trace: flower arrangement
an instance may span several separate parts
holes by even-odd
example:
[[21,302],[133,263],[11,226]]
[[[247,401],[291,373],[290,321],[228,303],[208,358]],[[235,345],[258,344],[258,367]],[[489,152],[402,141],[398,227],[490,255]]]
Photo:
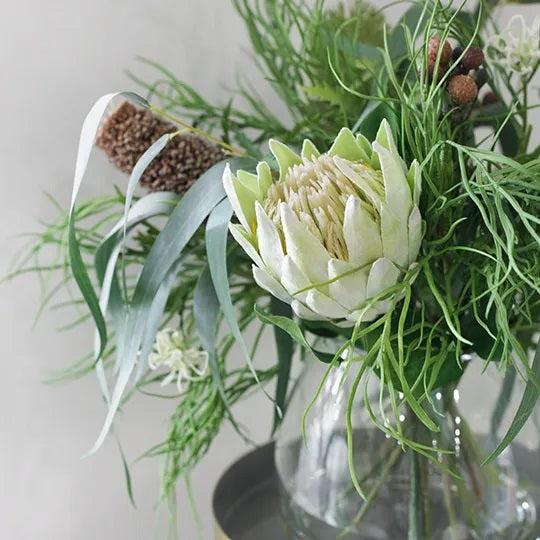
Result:
[[[31,250],[33,256],[52,243],[66,248],[54,268],[65,270],[61,281],[75,281],[96,325],[94,354],[67,372],[70,377],[96,372],[109,411],[92,452],[104,442],[120,405],[135,391],[160,383],[162,392],[178,393],[167,439],[148,452],[165,458],[163,494],[171,497],[177,481],[203,457],[223,422],[229,422],[245,437],[230,408],[248,392],[260,388],[274,404],[274,430],[280,425],[290,399],[292,365],[311,355],[328,366],[318,391],[314,389],[311,408],[320,396],[325,380],[341,367],[341,381],[351,379],[343,428],[348,432],[350,476],[359,500],[366,495],[353,463],[354,397],[376,379],[379,398],[363,403],[375,427],[401,448],[441,464],[441,447],[423,442],[412,424],[435,434],[441,431],[435,394],[455,387],[471,361],[495,366],[501,378],[511,375],[523,381],[518,408],[504,435],[483,459],[492,464],[517,435],[533,411],[540,392],[540,218],[540,147],[531,148],[530,83],[540,64],[538,16],[529,26],[522,17],[513,17],[501,32],[497,25],[497,1],[481,2],[474,12],[434,0],[412,4],[398,24],[390,28],[381,11],[361,1],[330,10],[322,0],[309,5],[302,0],[232,0],[246,24],[260,68],[288,110],[290,119],[283,123],[250,88],[238,88],[247,108],[212,103],[157,64],[161,82],[152,85],[133,78],[148,91],[147,99],[130,92],[105,96],[94,105],[83,124],[70,209],[47,227]],[[127,184],[109,196],[78,202],[84,174],[95,140],[114,165],[130,175]],[[257,367],[259,334],[273,326],[277,357],[269,369]],[[242,369],[230,367],[230,353],[236,342],[246,363]]]

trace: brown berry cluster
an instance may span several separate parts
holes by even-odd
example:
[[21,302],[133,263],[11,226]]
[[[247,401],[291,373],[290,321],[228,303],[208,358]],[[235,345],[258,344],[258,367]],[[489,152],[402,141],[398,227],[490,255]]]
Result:
[[441,38],[435,37],[428,42],[428,61],[427,72],[429,81],[440,81],[448,72],[447,83],[447,89],[450,100],[454,105],[463,106],[471,104],[477,99],[479,90],[487,81],[487,72],[482,66],[484,59],[484,54],[481,48],[473,46],[466,49],[458,45],[453,49],[448,41],[441,42]]

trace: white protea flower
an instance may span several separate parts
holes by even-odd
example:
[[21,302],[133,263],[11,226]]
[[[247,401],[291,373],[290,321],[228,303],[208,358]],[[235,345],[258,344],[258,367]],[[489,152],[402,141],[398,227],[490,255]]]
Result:
[[494,36],[488,41],[488,45],[496,49],[500,56],[500,62],[512,71],[516,72],[523,77],[527,77],[537,68],[540,61],[540,16],[536,16],[533,21],[532,25],[528,27],[522,15],[513,15],[504,30],[499,34]]
[[180,393],[185,392],[190,382],[202,380],[208,376],[209,372],[209,356],[207,352],[195,347],[191,347],[187,344],[184,336],[180,331],[168,328],[158,332],[153,350],[148,359],[149,367],[153,370],[164,367],[170,371],[161,383],[161,387],[169,384],[176,379],[177,388]]
[[299,317],[308,320],[327,320],[342,326],[351,326],[359,320],[369,321],[388,310],[389,302],[387,298],[369,306],[369,301],[399,281],[400,277],[417,259],[422,235],[422,222],[418,204],[421,189],[419,165],[414,161],[409,171],[399,155],[388,122],[384,120],[372,145],[363,135],[354,136],[350,130],[342,129],[329,151],[322,155],[310,140],[304,141],[300,157],[279,141],[270,140],[270,148],[280,166],[279,180],[274,181],[268,163],[258,163],[256,175],[240,170],[234,176],[228,167],[223,178],[225,190],[240,223],[230,225],[231,233],[254,262],[253,271],[255,281],[274,296],[290,304]]

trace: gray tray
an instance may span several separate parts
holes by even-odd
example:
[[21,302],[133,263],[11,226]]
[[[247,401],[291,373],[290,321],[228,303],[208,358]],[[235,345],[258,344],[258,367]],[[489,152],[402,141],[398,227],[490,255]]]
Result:
[[[280,510],[279,484],[274,462],[274,443],[269,443],[243,456],[227,469],[218,482],[213,497],[213,508],[216,524],[216,540],[288,540],[289,536],[285,535]],[[537,452],[527,452],[517,444],[514,448],[515,460],[522,478],[526,478],[537,507],[537,515],[540,515],[540,476],[539,457]],[[530,533],[530,540],[540,540],[540,519],[536,529]]]
[[221,477],[214,492],[213,501],[213,507],[216,524],[216,540],[288,540],[284,534],[279,513],[279,501],[278,482],[273,459],[274,443],[269,443],[245,455],[233,464]]

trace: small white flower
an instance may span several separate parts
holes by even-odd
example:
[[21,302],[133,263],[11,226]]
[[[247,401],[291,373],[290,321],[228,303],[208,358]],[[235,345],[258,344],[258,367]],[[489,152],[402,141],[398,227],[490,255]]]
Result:
[[526,23],[522,15],[514,15],[509,21],[505,29],[498,35],[489,40],[488,44],[498,51],[501,57],[500,62],[509,69],[524,77],[528,76],[537,68],[540,61],[540,16],[535,17],[531,27],[527,27]]
[[148,362],[151,369],[154,370],[162,366],[169,369],[169,373],[162,382],[160,386],[164,386],[176,380],[178,390],[181,394],[186,391],[189,382],[202,380],[208,376],[209,372],[209,356],[207,352],[195,347],[190,347],[186,341],[184,335],[177,330],[169,328],[158,332],[153,351],[149,356]]

